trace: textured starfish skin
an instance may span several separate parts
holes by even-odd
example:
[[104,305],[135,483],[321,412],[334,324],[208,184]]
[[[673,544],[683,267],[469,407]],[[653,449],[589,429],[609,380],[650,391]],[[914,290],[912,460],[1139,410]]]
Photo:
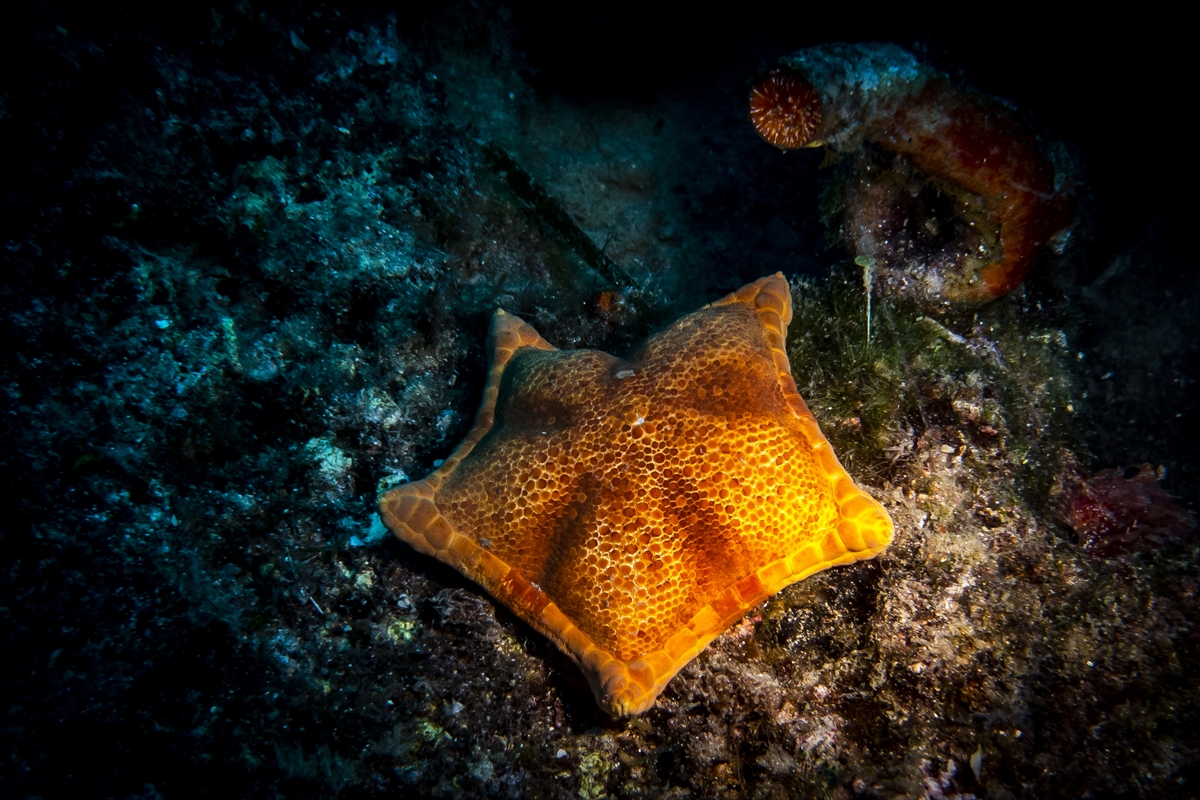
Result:
[[797,390],[783,345],[792,310],[788,284],[780,274],[764,278],[669,325],[624,360],[593,350],[558,351],[522,321],[497,310],[489,335],[491,362],[482,404],[471,432],[441,467],[427,477],[380,495],[381,519],[401,540],[457,568],[553,641],[582,668],[602,709],[615,716],[645,712],[676,673],[746,611],[786,586],[828,567],[874,557],[889,545],[894,527],[882,506],[858,488],[844,471]]

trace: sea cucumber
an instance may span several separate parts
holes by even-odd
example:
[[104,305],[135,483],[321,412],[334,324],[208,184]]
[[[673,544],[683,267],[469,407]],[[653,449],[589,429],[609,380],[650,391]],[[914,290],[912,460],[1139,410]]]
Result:
[[928,305],[951,303],[976,306],[1001,296],[1020,285],[1037,261],[1043,246],[1065,243],[1073,213],[1070,182],[1052,162],[1031,130],[996,99],[960,86],[892,43],[826,44],[801,50],[781,60],[751,91],[750,116],[762,138],[782,149],[824,146],[837,154],[855,156],[845,192],[845,238],[860,264],[867,260],[894,293],[908,295]]

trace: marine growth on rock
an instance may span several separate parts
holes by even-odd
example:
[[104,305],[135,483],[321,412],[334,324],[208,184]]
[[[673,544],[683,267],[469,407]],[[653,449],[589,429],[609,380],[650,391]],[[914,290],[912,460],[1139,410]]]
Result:
[[1071,461],[1055,490],[1054,498],[1059,517],[1076,532],[1079,544],[1088,555],[1094,557],[1112,557],[1135,551],[1156,549],[1192,535],[1197,526],[1194,514],[1174,501],[1159,483],[1160,473],[1148,464],[1128,469],[1104,469],[1089,477]]

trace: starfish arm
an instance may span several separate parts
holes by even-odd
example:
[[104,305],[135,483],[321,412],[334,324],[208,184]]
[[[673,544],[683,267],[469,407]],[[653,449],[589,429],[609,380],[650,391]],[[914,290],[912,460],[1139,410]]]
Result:
[[743,617],[745,613],[784,588],[828,568],[873,558],[887,548],[893,537],[893,524],[882,505],[857,487],[837,462],[827,444],[817,457],[834,482],[839,501],[839,518],[835,526],[817,541],[809,542],[787,556],[765,565],[732,584],[715,600],[702,608],[666,642],[663,648],[625,663],[604,652],[603,670],[590,670],[581,653],[556,636],[551,637],[584,668],[600,705],[613,716],[638,714],[648,710],[672,678],[718,636]]
[[493,316],[488,337],[489,369],[481,403],[471,430],[460,444],[438,469],[430,477],[440,484],[474,448],[478,443],[492,428],[503,375],[513,357],[520,349],[528,347],[549,351],[558,350],[543,338],[533,327],[516,317],[498,309]]
[[382,520],[397,536],[420,552],[453,563],[449,557],[449,547],[457,533],[438,509],[435,500],[437,490],[492,428],[503,375],[515,352],[526,347],[552,351],[557,349],[538,334],[534,328],[516,317],[498,309],[493,316],[488,336],[489,370],[481,404],[470,432],[441,466],[424,479],[402,485],[380,495],[378,502]]
[[792,376],[790,362],[786,353],[786,332],[792,318],[792,309],[790,288],[782,273],[778,272],[774,275],[761,278],[707,307],[716,307],[741,304],[755,311],[761,325],[775,365],[781,390],[785,400],[800,417],[812,417],[805,402],[800,395]]

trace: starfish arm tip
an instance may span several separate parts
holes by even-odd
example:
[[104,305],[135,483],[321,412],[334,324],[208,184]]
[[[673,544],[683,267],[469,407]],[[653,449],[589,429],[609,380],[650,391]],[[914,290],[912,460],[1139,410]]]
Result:
[[447,547],[454,536],[453,528],[441,513],[434,501],[434,493],[427,479],[399,486],[379,496],[379,513],[384,524],[399,538],[426,555],[434,555]]
[[557,349],[543,338],[533,327],[516,316],[498,311],[493,317],[489,332],[489,345],[492,369],[501,368],[513,357],[517,351],[525,347],[533,347],[543,350],[553,350]]

